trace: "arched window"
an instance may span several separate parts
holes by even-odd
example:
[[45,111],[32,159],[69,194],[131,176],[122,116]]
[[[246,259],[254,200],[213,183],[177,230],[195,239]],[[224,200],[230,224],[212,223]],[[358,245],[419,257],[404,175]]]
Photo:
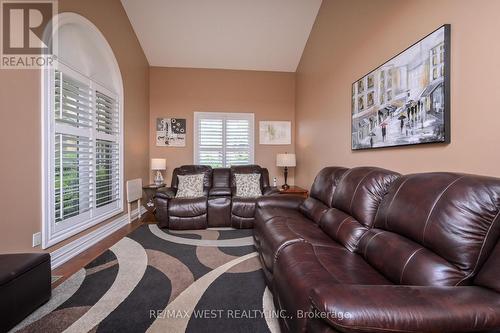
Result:
[[102,34],[90,21],[75,13],[63,13],[58,15],[55,21],[53,42],[56,61],[49,67],[43,69],[42,80],[43,120],[43,179],[44,177],[42,247],[47,248],[65,239],[113,216],[123,211],[123,86],[119,67],[111,48]]

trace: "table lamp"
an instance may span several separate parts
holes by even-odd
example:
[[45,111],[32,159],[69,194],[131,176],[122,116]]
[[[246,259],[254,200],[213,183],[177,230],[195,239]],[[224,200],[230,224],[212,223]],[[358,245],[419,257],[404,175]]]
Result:
[[290,186],[287,184],[288,170],[289,167],[295,167],[296,165],[296,158],[295,154],[291,153],[279,153],[281,154],[277,154],[276,163],[277,167],[284,167],[284,185],[281,187],[285,190],[289,189]]
[[155,178],[154,180],[154,184],[158,186],[162,185],[164,181],[161,171],[167,170],[166,169],[166,159],[157,158],[153,158],[152,160],[151,158],[151,169],[156,172]]

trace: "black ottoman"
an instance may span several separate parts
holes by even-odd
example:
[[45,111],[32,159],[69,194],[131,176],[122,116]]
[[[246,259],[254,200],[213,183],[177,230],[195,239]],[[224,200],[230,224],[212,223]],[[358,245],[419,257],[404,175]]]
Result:
[[51,295],[51,272],[50,255],[46,253],[26,253],[24,254],[0,254],[0,332],[5,332],[12,328],[44,303],[50,299]]

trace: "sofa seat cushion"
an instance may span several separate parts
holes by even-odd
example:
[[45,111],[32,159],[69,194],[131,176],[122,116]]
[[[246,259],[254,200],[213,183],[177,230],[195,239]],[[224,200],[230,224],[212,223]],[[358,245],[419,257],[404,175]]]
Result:
[[370,266],[360,255],[351,252],[342,246],[321,246],[302,242],[292,244],[281,251],[274,266],[273,283],[273,293],[278,299],[279,307],[287,312],[286,316],[291,316],[296,319],[286,319],[287,325],[295,332],[303,331],[306,323],[306,319],[297,317],[300,311],[310,311],[309,295],[313,288],[323,284],[368,285],[391,285],[392,283]]
[[304,217],[298,210],[294,209],[285,208],[277,207],[266,207],[264,208],[258,208],[256,212],[254,224],[254,232],[253,234],[256,248],[260,250],[260,246],[263,234],[267,234],[268,233],[266,225],[268,223],[273,223],[281,220],[276,217],[282,217],[292,219],[303,219]]
[[174,198],[169,200],[168,205],[169,216],[184,217],[194,217],[204,215],[207,213],[207,197],[200,197],[198,198]]
[[259,232],[260,241],[259,245],[264,264],[269,271],[273,273],[273,266],[282,249],[291,244],[298,242],[307,242],[315,244],[322,244],[328,246],[341,246],[335,242],[326,234],[312,221],[303,217],[299,218],[275,217],[265,223],[264,232]]
[[252,217],[243,217],[232,215],[231,218],[231,227],[237,229],[252,229],[254,224],[254,218]]
[[258,208],[255,214],[256,223],[264,223],[276,217],[281,217],[294,218],[299,219],[304,218],[304,215],[297,210],[288,208],[278,207],[267,207],[263,208]]
[[463,287],[440,287],[385,285],[381,286],[358,285],[346,287],[341,285],[322,285],[313,289],[310,295],[311,304],[321,313],[342,314],[351,314],[342,316],[324,316],[323,319],[332,329],[344,332],[372,333],[419,332],[497,332],[500,325],[500,318],[497,314],[500,309],[500,298],[497,293],[487,289],[473,286]]
[[249,218],[253,218],[255,215],[256,202],[256,198],[233,197],[232,202],[232,208],[231,210],[232,214],[240,217]]

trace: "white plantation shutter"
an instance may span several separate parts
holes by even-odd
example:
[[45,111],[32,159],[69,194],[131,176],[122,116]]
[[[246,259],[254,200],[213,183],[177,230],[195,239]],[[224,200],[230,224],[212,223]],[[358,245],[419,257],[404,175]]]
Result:
[[225,139],[226,143],[226,166],[237,165],[244,165],[253,163],[250,158],[250,151],[251,147],[250,140],[250,119],[226,119],[226,135]]
[[91,128],[92,126],[91,110],[92,100],[92,94],[89,86],[59,71],[55,71],[55,109],[54,107],[56,123],[65,124],[75,127]]
[[95,111],[96,127],[96,142],[95,159],[96,167],[95,169],[96,185],[95,189],[96,193],[96,207],[99,208],[115,202],[120,199],[119,148],[117,133],[119,133],[119,122],[118,105],[115,98],[109,96],[99,91],[96,91]]
[[254,159],[254,115],[249,113],[209,113],[195,112],[195,150],[195,154],[194,159],[196,164],[209,165],[213,167],[228,167],[232,165],[239,165],[252,164]]
[[96,105],[95,109],[96,117],[96,128],[98,132],[109,134],[113,135],[118,134],[119,123],[118,110],[118,106],[116,101],[114,98],[110,97],[103,93],[96,91]]
[[56,133],[55,138],[55,221],[57,223],[75,216],[88,212],[92,204],[92,146],[89,138],[66,134]]
[[215,167],[221,167],[224,165],[223,152],[223,145],[224,137],[223,130],[224,124],[223,119],[202,119],[199,120],[198,127],[198,131],[199,135],[198,140],[199,144],[198,145],[199,149],[198,158],[196,164],[209,165]]
[[71,230],[90,222],[98,222],[121,210],[121,129],[120,110],[117,96],[97,83],[62,64],[58,64],[49,77],[51,82],[50,99],[51,107],[49,133],[51,145],[49,146],[51,159],[50,182],[52,222],[55,232]]
[[96,165],[96,207],[101,207],[114,202],[120,198],[119,187],[120,183],[119,170],[119,165],[118,144],[114,142],[98,139],[96,143],[96,151],[95,155]]
[[89,212],[92,206],[93,198],[93,187],[92,166],[93,162],[92,131],[92,92],[89,85],[78,79],[76,75],[72,75],[56,70],[54,74],[54,144],[54,219],[56,224],[74,217],[81,216],[90,217]]

